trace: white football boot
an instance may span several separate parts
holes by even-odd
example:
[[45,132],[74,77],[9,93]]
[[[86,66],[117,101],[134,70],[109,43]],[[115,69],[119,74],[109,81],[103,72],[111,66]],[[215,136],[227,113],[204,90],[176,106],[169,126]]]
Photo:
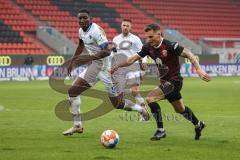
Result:
[[64,136],[73,135],[75,133],[79,133],[79,134],[83,133],[83,128],[74,126],[75,127],[71,127],[71,128],[67,130],[62,133]]

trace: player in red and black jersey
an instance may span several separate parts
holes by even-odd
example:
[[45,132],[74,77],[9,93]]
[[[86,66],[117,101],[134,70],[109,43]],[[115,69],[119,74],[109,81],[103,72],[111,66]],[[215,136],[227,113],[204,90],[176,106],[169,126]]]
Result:
[[197,140],[200,138],[202,130],[205,126],[204,122],[197,119],[197,118],[190,108],[184,105],[180,91],[182,87],[182,78],[180,74],[179,56],[181,56],[189,59],[195,68],[200,78],[205,81],[210,81],[210,78],[206,72],[202,70],[197,60],[193,54],[187,49],[179,45],[175,42],[171,42],[165,39],[161,35],[160,26],[156,24],[147,25],[144,31],[147,39],[147,43],[143,46],[141,51],[130,57],[125,62],[116,65],[111,68],[112,73],[116,71],[120,67],[124,67],[130,65],[136,61],[148,55],[154,60],[157,66],[159,71],[160,85],[155,89],[150,92],[147,96],[146,100],[157,123],[157,131],[150,140],[159,140],[164,137],[166,137],[166,133],[163,127],[162,117],[161,112],[161,108],[157,102],[163,99],[167,99],[171,103],[174,108],[176,112],[181,114],[188,120],[192,122],[195,127],[195,139]]

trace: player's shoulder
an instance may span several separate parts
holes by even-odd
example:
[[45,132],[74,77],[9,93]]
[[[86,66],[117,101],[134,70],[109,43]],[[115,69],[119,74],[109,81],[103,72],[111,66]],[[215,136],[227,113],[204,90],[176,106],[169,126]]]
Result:
[[92,22],[92,27],[98,29],[100,26],[96,23]]
[[170,48],[177,48],[178,46],[178,42],[171,41],[166,39],[163,39],[163,44]]
[[143,50],[148,50],[152,49],[152,45],[151,47],[150,43],[145,43],[142,47]]
[[137,40],[140,40],[140,38],[136,35],[132,33],[130,33],[130,38]]
[[140,39],[137,35],[133,33],[129,33],[130,36],[135,38],[139,38]]
[[129,38],[131,42],[132,42],[138,46],[142,47],[143,44],[141,40],[137,35],[130,33],[130,34]]
[[105,39],[106,39],[106,34],[102,27],[95,23],[93,23],[92,26],[90,34],[95,38],[98,39],[101,37]]
[[92,23],[92,30],[96,32],[100,31],[104,31],[102,27],[99,25],[95,23]]
[[164,38],[162,43],[166,45],[172,45],[174,42]]
[[98,31],[100,27],[98,24],[94,23],[92,23],[90,30],[93,31]]

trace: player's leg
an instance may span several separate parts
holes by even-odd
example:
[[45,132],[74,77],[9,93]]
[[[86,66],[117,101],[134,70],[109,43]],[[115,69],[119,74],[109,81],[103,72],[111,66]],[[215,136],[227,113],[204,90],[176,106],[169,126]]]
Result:
[[[144,109],[138,104],[133,103],[131,100],[125,99],[123,97],[125,93],[125,88],[127,80],[127,76],[126,76],[129,71],[133,70],[135,71],[138,66],[139,69],[139,66],[137,65],[132,65],[131,69],[130,67],[119,68],[113,75],[110,75],[110,79],[112,84],[108,86],[110,86],[112,85],[112,88],[108,87],[106,87],[109,93],[110,102],[111,101],[113,106],[118,109],[123,109],[129,111],[133,110],[143,114],[147,121],[149,119],[149,115],[147,111]],[[117,64],[127,59],[127,56],[123,54],[117,54],[113,56],[112,61],[112,65]],[[115,92],[114,94],[112,93]]]
[[96,78],[101,69],[102,63],[101,61],[97,60],[95,61],[93,61],[92,64],[87,67],[86,68],[86,69],[81,72],[78,78],[74,81],[72,85],[68,91],[69,97],[69,101],[71,105],[71,111],[73,115],[73,127],[62,133],[65,135],[71,135],[74,133],[82,133],[83,131],[83,127],[81,122],[80,111],[80,99],[79,95],[83,92],[88,89],[95,83],[96,83]]
[[112,76],[108,74],[101,74],[100,72],[101,77],[100,77],[103,81],[107,90],[109,94],[109,98],[113,106],[117,109],[123,109],[129,111],[136,111],[140,113],[144,118],[145,120],[149,120],[149,115],[146,109],[137,104],[133,103],[131,100],[125,99],[123,98],[124,94],[123,93],[125,88],[126,80],[124,75],[126,74],[122,73],[120,73],[118,72],[113,75]]
[[[144,98],[141,96],[140,91],[141,76],[141,72],[139,71],[134,71],[134,70],[130,68],[129,70],[131,71],[127,72],[126,77],[128,86],[129,85],[130,85],[130,89],[131,95],[135,98],[136,102],[136,104],[140,105],[142,107],[146,110],[147,110],[147,107],[144,102]],[[139,121],[145,121],[145,118],[144,117],[140,117]],[[126,89],[125,90],[126,92]]]
[[109,95],[109,98],[113,106],[117,109],[122,109],[128,111],[136,111],[141,114],[145,121],[148,121],[150,117],[149,118],[149,114],[148,111],[144,108],[128,99],[123,99],[123,93],[120,94],[116,96],[113,96]]
[[195,139],[198,140],[201,135],[201,132],[202,130],[205,126],[204,122],[198,120],[198,119],[190,108],[184,105],[180,91],[182,87],[182,81],[172,81],[171,84],[175,86],[174,87],[173,91],[166,95],[166,99],[168,99],[168,100],[174,108],[176,112],[181,114],[195,126],[195,133],[196,131]]
[[144,98],[141,96],[140,91],[141,76],[141,72],[139,71],[129,71],[128,73],[127,71],[126,77],[128,86],[129,84],[130,86],[130,90],[132,95],[135,99],[137,104],[141,105],[145,105],[144,102]]
[[144,98],[141,96],[140,91],[140,77],[135,77],[139,80],[135,80],[137,81],[131,85],[131,92],[132,96],[135,98],[137,104],[141,105],[141,106],[145,107]]
[[132,84],[130,88],[131,88],[131,93],[132,95],[135,99],[137,104],[142,105],[144,104],[144,98],[141,96],[140,91],[140,85],[136,83],[134,84]]
[[[132,96],[135,98],[136,102],[136,104],[140,105],[142,107],[146,110],[147,110],[147,107],[144,101],[144,98],[141,96],[140,91],[140,85],[137,83],[135,83],[131,85],[131,88],[130,86]],[[145,121],[145,118],[141,116],[139,119],[139,121]]]
[[189,107],[185,106],[182,99],[177,100],[172,102],[171,103],[174,108],[176,112],[181,114],[195,126],[195,139],[198,140],[200,138],[202,129],[205,127],[205,123],[202,121],[198,120],[198,119],[193,112]]
[[70,109],[73,116],[73,127],[63,132],[63,135],[71,135],[75,133],[81,133],[83,132],[83,128],[80,115],[80,106],[81,102],[80,99],[80,95],[81,93],[91,87],[90,86],[83,78],[78,77],[73,83],[69,90],[68,91],[69,96],[69,100],[71,107]]
[[185,106],[184,105],[182,98],[178,100],[176,100],[172,102],[171,103],[177,113],[179,113],[183,115],[183,117],[190,121],[193,125],[197,125],[199,121],[195,115],[189,107]]
[[162,138],[166,137],[166,135],[165,131],[163,127],[162,115],[160,106],[157,102],[163,99],[164,99],[164,94],[160,87],[159,89],[159,87],[156,88],[150,92],[148,94],[146,99],[147,103],[151,110],[151,112],[155,120],[157,125],[157,129],[153,136],[152,135],[151,140],[160,140]]
[[166,135],[165,131],[163,127],[163,123],[162,118],[161,109],[158,103],[156,102],[158,101],[166,98],[166,96],[174,90],[174,87],[170,82],[166,81],[162,81],[160,85],[149,93],[147,96],[147,102],[150,108],[154,118],[155,118],[157,125],[157,130],[151,139],[152,140],[159,140],[164,137],[166,137]]

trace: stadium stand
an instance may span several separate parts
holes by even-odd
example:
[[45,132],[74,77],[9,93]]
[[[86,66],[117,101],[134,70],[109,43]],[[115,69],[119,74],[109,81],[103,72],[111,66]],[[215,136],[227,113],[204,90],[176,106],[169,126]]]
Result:
[[[75,0],[61,0],[63,1],[55,0],[44,0],[40,2],[34,2],[34,0],[29,1],[27,0],[17,0],[17,4],[23,5],[24,9],[31,12],[33,16],[37,17],[41,20],[47,22],[49,25],[54,27],[63,33],[69,38],[73,40],[76,44],[78,42],[78,38],[77,31],[79,26],[78,25],[76,15],[80,8],[86,8],[90,10],[93,16],[93,21],[94,21],[104,28],[106,32],[109,39],[112,39],[116,34],[120,32],[120,23],[123,18],[129,18],[133,20],[134,27],[133,28],[133,32],[139,34],[143,38],[142,30],[146,24],[154,22],[154,20],[144,15],[144,13],[137,9],[126,1],[120,0],[117,1],[91,0],[86,1],[84,0],[79,1]],[[33,5],[37,3],[37,6]]]
[[[105,29],[108,39],[112,39],[116,34],[120,33],[120,23],[123,18],[130,18],[133,22],[133,27],[132,32],[137,34],[144,39],[143,27],[147,24],[155,22],[159,22],[163,26],[171,29],[175,29],[195,42],[199,42],[203,38],[240,38],[240,5],[239,1],[233,0],[204,0],[200,1],[194,0],[159,0],[161,1],[150,0],[69,0],[0,0],[0,54],[47,54],[50,52],[46,47],[42,46],[34,36],[29,36],[29,33],[36,34],[36,30],[38,26],[43,24],[48,26],[52,26],[74,42],[78,44],[78,21],[76,15],[80,8],[86,8],[90,10],[93,16],[93,20]],[[221,47],[223,43],[215,42],[207,42],[214,47]],[[234,41],[226,43],[227,47],[234,47]]]
[[223,0],[219,1],[215,0],[204,0],[200,1],[196,0],[179,0],[161,1],[147,0],[149,1],[141,0],[133,0],[132,3],[139,6],[143,10],[148,14],[151,15],[160,21],[161,24],[166,25],[170,28],[176,29],[191,39],[197,42],[200,39],[205,37],[218,38],[222,38],[226,37],[231,38],[235,38],[240,37],[240,12],[239,8],[235,5],[229,0]]
[[[90,4],[85,1],[80,1],[82,2],[71,0],[66,1],[48,0],[39,1],[31,0],[32,1],[26,0],[17,0],[17,4],[22,5],[24,9],[31,12],[33,16],[40,19],[40,20],[45,22],[50,26],[54,27],[76,43],[78,43],[78,36],[77,32],[79,27],[77,17],[76,18],[77,13],[80,8],[89,8],[91,12],[91,10],[95,9],[93,12],[93,16],[94,16],[93,20],[97,23],[101,25],[102,27],[106,28],[108,35],[109,38],[113,37],[117,32],[114,28],[110,27],[111,24],[116,25],[116,22],[112,23],[111,22],[111,21],[116,19],[117,18],[113,16],[114,14],[114,10],[109,10],[104,7],[104,6],[96,4]],[[103,15],[99,13],[105,13],[105,16],[100,17],[98,16]],[[104,22],[105,19],[109,19],[108,23]],[[106,17],[108,14],[110,18]]]
[[37,54],[47,54],[47,50],[42,47],[38,42],[34,40],[34,38],[27,36],[26,32],[36,31],[36,23],[31,17],[11,3],[11,1],[7,0],[1,0],[0,3],[0,54],[30,54],[28,53]]
[[77,32],[79,27],[77,22],[77,18],[76,18],[78,11],[82,8],[88,9],[91,13],[93,17],[93,21],[100,25],[102,27],[103,27],[106,33],[108,38],[111,39],[118,33],[118,24],[116,20],[119,16],[115,9],[106,8],[102,3],[91,3],[87,1],[83,0],[80,1],[76,0],[61,1],[55,0],[49,0],[53,3],[61,9],[61,10],[69,12],[71,16],[75,18],[76,19],[75,22],[77,25],[77,26],[74,26],[73,34],[78,38]]
[[[123,18],[128,18],[132,20],[133,28],[132,27],[132,32],[137,34],[142,38],[144,38],[143,29],[146,24],[153,23],[154,21],[154,19],[149,17],[145,15],[145,13],[138,9],[130,3],[127,2],[129,1],[123,0],[118,0],[114,1],[108,0],[88,0],[88,2],[95,3],[102,3],[107,8],[115,9],[118,14],[119,14],[119,18],[116,19],[116,20],[119,24]],[[117,26],[120,27],[120,26],[121,25]]]
[[23,37],[20,37],[20,32],[12,30],[10,26],[2,22],[4,21],[0,20],[0,42],[3,43],[19,43],[17,42],[22,43],[23,41]]

